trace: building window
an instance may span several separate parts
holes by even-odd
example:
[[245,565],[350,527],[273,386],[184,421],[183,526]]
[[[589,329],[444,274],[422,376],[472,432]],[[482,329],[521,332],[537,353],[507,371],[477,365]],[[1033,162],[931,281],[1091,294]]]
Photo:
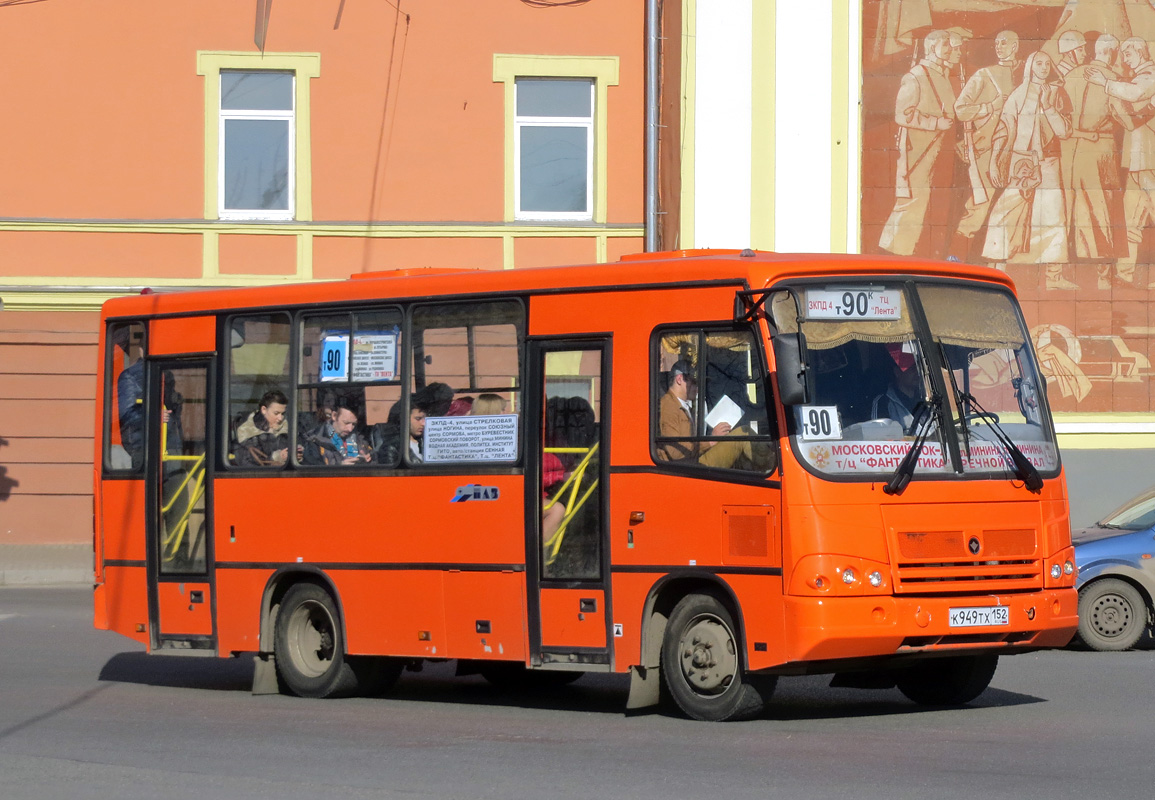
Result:
[[606,222],[608,114],[608,89],[618,83],[618,57],[588,56],[528,56],[494,54],[494,81],[505,85],[506,130],[505,153],[505,220],[600,222]]
[[221,151],[218,167],[218,205],[221,217],[229,219],[291,219],[293,215],[294,164],[292,159],[294,131],[294,75],[288,72],[234,71],[220,72],[220,126],[219,139]]
[[592,220],[592,200],[594,124],[594,81],[589,79],[522,78],[515,81],[515,187],[517,219],[566,220]]
[[320,59],[318,54],[231,53],[230,52],[198,52],[198,74],[205,76],[205,218],[232,220],[312,220],[309,80],[320,75]]

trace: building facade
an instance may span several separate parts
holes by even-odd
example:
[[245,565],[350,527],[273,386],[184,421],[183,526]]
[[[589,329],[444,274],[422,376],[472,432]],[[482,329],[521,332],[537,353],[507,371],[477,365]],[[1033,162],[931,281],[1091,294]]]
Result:
[[1150,482],[1145,469],[1155,455],[1155,396],[1151,382],[1155,324],[1150,317],[1155,261],[1155,64],[1155,12],[1148,4],[1108,0],[847,0],[805,4],[776,0],[687,0],[684,9],[687,157],[682,164],[682,246],[722,246],[735,241],[784,252],[855,252],[955,259],[1003,268],[1015,280],[1056,413],[1076,523],[1091,523]]
[[550,0],[382,0],[209,1],[196,4],[54,1],[0,4],[0,101],[9,121],[0,132],[0,438],[0,544],[87,542],[91,537],[92,428],[97,312],[104,299],[123,293],[342,279],[353,273],[416,266],[497,269],[610,260],[643,249],[643,25],[640,3],[555,3]]
[[[612,260],[643,248],[647,219],[659,249],[749,246],[786,252],[855,252],[951,258],[1003,268],[1016,280],[1056,413],[1078,521],[1088,522],[1147,483],[1145,467],[1155,455],[1155,395],[1152,391],[1155,197],[1155,10],[1124,0],[641,0],[331,0],[206,0],[195,7],[116,0],[0,4],[0,104],[10,116],[0,136],[0,543],[85,542],[90,534],[92,425],[97,309],[108,296],[141,291],[335,280],[360,272],[421,265],[493,269]],[[646,184],[646,12],[656,12],[656,176]]]

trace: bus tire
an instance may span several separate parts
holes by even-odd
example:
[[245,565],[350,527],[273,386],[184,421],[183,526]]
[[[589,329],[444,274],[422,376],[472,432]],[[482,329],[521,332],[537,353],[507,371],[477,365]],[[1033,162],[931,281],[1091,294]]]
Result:
[[989,685],[997,669],[998,654],[989,654],[928,659],[916,665],[900,671],[896,676],[896,684],[901,693],[916,704],[928,706],[955,706],[967,704],[983,693]]
[[705,721],[719,721],[749,719],[760,715],[775,679],[747,680],[742,667],[741,647],[731,613],[719,599],[710,594],[690,594],[678,602],[669,618],[662,644],[661,673],[668,695],[688,717]]
[[277,615],[274,641],[276,668],[282,684],[292,693],[301,697],[316,698],[347,696],[357,691],[358,681],[352,665],[345,657],[343,635],[335,602],[326,590],[313,583],[297,583],[286,592]]
[[1135,647],[1147,628],[1148,612],[1146,602],[1138,590],[1128,582],[1113,577],[1095,581],[1083,587],[1079,595],[1077,636],[1086,646],[1097,651],[1122,651]]

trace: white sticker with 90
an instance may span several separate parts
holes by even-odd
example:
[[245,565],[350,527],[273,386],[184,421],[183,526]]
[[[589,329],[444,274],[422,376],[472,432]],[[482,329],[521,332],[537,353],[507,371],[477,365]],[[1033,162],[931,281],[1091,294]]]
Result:
[[798,407],[799,423],[799,428],[802,440],[836,440],[842,438],[841,425],[837,406],[828,406],[806,405]]

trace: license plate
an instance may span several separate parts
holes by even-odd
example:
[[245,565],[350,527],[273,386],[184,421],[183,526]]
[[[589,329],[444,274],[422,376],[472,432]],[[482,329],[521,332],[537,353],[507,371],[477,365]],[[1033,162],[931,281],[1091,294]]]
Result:
[[949,613],[949,627],[1001,626],[1009,624],[1009,607],[1003,606],[996,606],[992,607],[970,607],[950,608]]

